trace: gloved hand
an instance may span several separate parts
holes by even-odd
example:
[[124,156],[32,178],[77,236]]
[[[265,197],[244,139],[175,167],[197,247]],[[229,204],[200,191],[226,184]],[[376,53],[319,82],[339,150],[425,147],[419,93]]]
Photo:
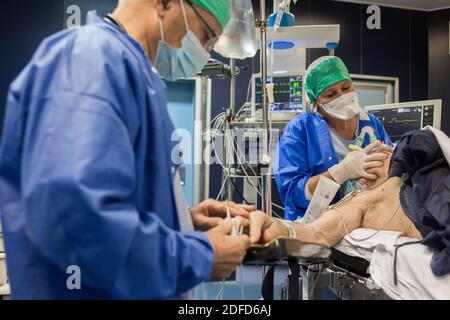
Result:
[[[206,232],[205,233],[214,251],[215,259],[211,275],[211,280],[218,280],[230,276],[236,269],[238,265],[242,263],[247,250],[250,245],[250,241],[248,235],[235,236],[231,236],[230,233],[232,230],[232,225],[231,221],[227,219],[220,223],[215,227]],[[237,224],[245,223],[242,221]]]
[[[206,231],[218,225],[226,216],[226,206],[224,202],[220,202],[212,199],[209,199],[202,202],[196,206],[190,209],[190,211],[194,226],[196,230]],[[239,217],[249,218],[251,212],[255,211],[255,207],[251,205],[239,204],[229,201],[228,206],[230,210],[231,216],[235,217]]]
[[358,151],[349,152],[345,158],[340,163],[333,166],[328,171],[335,181],[339,184],[341,184],[348,180],[360,178],[364,178],[369,180],[373,180],[377,179],[377,175],[368,173],[367,170],[373,168],[378,168],[383,166],[383,161],[389,156],[385,153],[379,152],[372,152],[374,149],[378,148],[383,144],[379,141],[375,141],[362,150]]

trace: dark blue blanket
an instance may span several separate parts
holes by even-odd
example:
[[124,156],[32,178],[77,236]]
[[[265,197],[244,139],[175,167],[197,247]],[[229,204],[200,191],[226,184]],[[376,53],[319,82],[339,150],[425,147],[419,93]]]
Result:
[[405,174],[405,180],[400,193],[400,201],[405,214],[410,218],[422,235],[424,239],[422,243],[427,246],[434,252],[431,264],[432,272],[437,276],[443,276],[450,273],[450,168],[433,133],[427,129],[422,131],[411,131],[402,137],[396,148],[391,161],[390,170],[390,175],[399,177]]

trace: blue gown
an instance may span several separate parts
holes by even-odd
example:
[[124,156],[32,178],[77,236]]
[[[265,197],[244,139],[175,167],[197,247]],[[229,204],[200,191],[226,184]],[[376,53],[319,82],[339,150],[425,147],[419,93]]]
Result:
[[[90,13],[89,25],[66,30],[48,38],[41,45],[28,65],[11,86],[8,97],[5,126],[0,151],[0,199],[3,229],[12,295],[15,299],[164,299],[180,298],[183,293],[209,278],[214,258],[213,251],[206,237],[198,232],[180,232],[173,187],[174,173],[170,153],[175,144],[170,140],[173,127],[166,108],[165,85],[155,71],[140,45],[117,27]],[[70,266],[77,266],[81,272],[81,290],[69,290],[67,283],[73,280]]]
[[[278,158],[275,162],[274,174],[280,194],[282,200],[285,206],[285,218],[289,220],[295,220],[300,217],[303,217],[309,204],[306,199],[304,190],[307,182],[311,177],[322,173],[326,171],[331,167],[339,162],[331,140],[328,124],[320,114],[311,112],[305,112],[292,120],[287,126],[280,141],[278,149]],[[366,126],[370,126],[374,131],[375,136],[386,144],[393,145],[381,122],[376,117],[361,110],[359,117],[359,131]],[[370,142],[367,134],[364,141],[363,147],[367,146]]]

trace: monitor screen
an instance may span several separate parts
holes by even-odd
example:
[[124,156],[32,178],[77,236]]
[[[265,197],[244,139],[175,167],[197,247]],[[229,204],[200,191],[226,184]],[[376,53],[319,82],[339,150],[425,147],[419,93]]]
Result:
[[[267,82],[274,84],[274,99],[275,103],[273,111],[283,112],[296,111],[301,111],[303,107],[302,104],[302,76],[284,76],[282,77],[268,77]],[[262,102],[262,81],[261,77],[255,78],[255,105],[256,109],[261,108]]]
[[407,132],[413,130],[419,130],[422,128],[422,124],[423,110],[422,106],[412,106],[408,107],[401,107],[389,109],[372,110],[368,111],[375,116],[381,121],[390,137],[393,142],[400,140],[401,136]]
[[399,141],[402,135],[412,130],[420,130],[427,126],[431,126],[435,128],[440,129],[441,124],[442,100],[435,100],[415,101],[381,105],[366,106],[364,109],[375,116],[381,121],[390,137],[393,142]]

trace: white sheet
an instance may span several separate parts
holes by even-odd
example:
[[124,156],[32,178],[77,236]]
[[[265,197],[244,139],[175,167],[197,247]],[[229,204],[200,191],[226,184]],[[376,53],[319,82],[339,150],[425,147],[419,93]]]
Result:
[[[395,245],[399,237],[403,234],[399,232],[387,231],[381,231],[369,239],[364,241],[356,241],[348,236],[347,236],[339,243],[334,247],[338,250],[347,254],[348,255],[363,258],[369,262],[372,258],[373,252],[380,243],[384,244]],[[356,239],[362,239],[367,237],[375,233],[376,231],[369,229],[363,228],[359,228],[354,230],[350,235]]]
[[[425,246],[421,244],[413,244],[399,248],[397,255],[397,264],[396,269],[398,282],[396,286],[394,283],[394,263],[395,249],[394,245],[418,240],[402,236],[399,232],[394,232],[382,231],[370,239],[362,242],[357,242],[346,236],[340,243],[335,246],[336,249],[349,255],[360,257],[370,261],[369,272],[375,283],[385,291],[387,295],[394,299],[416,299],[420,300],[433,299],[450,299],[450,275],[443,277],[438,277],[434,276],[431,270],[430,263],[432,256],[432,252]],[[363,238],[374,233],[374,230],[361,228],[355,230],[350,234],[355,238]]]
[[440,130],[437,129],[430,126],[426,126],[423,130],[430,130],[435,136],[448,163],[450,166],[450,139],[445,133]]

